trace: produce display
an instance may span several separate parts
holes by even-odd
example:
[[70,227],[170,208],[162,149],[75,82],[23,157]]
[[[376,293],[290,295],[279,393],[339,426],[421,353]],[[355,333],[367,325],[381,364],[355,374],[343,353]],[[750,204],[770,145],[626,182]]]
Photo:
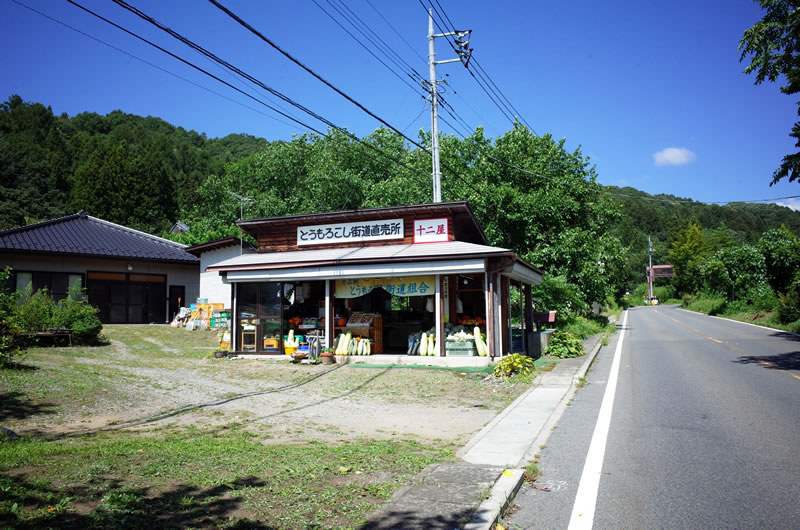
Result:
[[334,353],[337,355],[370,355],[372,348],[372,342],[370,339],[358,336],[353,337],[352,332],[348,331],[346,333],[342,333],[334,339]]

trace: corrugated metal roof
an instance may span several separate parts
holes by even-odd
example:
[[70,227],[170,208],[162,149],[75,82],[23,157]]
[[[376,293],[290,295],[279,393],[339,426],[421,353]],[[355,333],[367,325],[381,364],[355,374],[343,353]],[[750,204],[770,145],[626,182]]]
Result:
[[378,261],[414,258],[424,259],[484,256],[502,254],[512,252],[506,249],[458,241],[438,243],[369,246],[350,248],[338,248],[249,254],[241,255],[209,266],[208,270],[223,270],[253,268],[284,265],[291,266],[312,265],[321,263],[349,261]]
[[0,231],[0,251],[10,251],[65,254],[101,257],[112,257],[174,262],[199,263],[199,258],[187,252],[184,245],[100,219],[92,217],[82,211],[75,214],[31,225]]

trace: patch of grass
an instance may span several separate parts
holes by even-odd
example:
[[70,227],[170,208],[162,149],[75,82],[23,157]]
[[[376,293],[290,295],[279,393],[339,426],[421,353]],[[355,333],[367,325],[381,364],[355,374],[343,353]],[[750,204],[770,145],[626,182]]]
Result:
[[536,463],[530,462],[526,467],[524,473],[524,480],[529,483],[534,481],[541,475],[541,471]]
[[585,386],[587,382],[587,380],[585,376],[581,376],[577,378],[576,385],[579,388],[581,388]]
[[118,433],[71,439],[25,439],[0,445],[0,526],[23,527],[216,527],[255,522],[276,527],[352,527],[361,524],[377,506],[387,501],[396,489],[430,463],[450,458],[453,451],[427,447],[415,441],[390,440],[384,441],[365,440],[337,445],[310,443],[299,445],[264,445],[240,431],[213,432],[189,429],[158,434]]

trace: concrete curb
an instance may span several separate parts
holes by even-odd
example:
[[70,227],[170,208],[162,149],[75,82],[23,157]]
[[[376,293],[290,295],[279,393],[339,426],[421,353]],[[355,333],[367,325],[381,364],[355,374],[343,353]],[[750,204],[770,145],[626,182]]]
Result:
[[491,490],[490,497],[481,503],[470,522],[464,526],[462,530],[483,530],[491,528],[497,521],[503,511],[513,499],[522,484],[525,470],[523,469],[506,469],[497,480]]
[[595,360],[602,346],[601,340],[601,335],[584,362],[578,370],[573,378],[572,383],[557,406],[553,411],[550,416],[517,465],[520,466],[533,459],[535,454],[539,452],[541,446],[546,444],[553,429],[565,412],[571,396],[580,378],[584,377]]
[[[587,358],[577,371],[564,395],[545,423],[542,429],[531,444],[523,457],[514,469],[507,469],[498,479],[492,489],[490,497],[482,502],[472,519],[468,524],[464,526],[464,530],[489,530],[495,525],[505,509],[513,500],[524,480],[524,463],[531,460],[539,447],[545,444],[554,426],[564,413],[571,392],[575,387],[579,379],[585,376],[602,347],[602,334],[600,334],[591,352],[587,354]],[[473,446],[497,423],[537,386],[533,386],[519,397],[476,435],[465,447],[458,451],[457,456],[462,456]]]

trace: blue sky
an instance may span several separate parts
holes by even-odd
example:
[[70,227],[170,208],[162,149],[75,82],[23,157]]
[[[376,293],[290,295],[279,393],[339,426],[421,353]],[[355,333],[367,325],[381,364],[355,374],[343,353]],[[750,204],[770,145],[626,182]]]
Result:
[[[570,149],[579,146],[596,166],[600,182],[705,201],[755,200],[800,194],[797,182],[769,186],[773,170],[794,147],[788,135],[797,113],[794,98],[780,94],[777,84],[753,85],[753,77],[744,74],[737,47],[743,31],[763,16],[759,5],[748,0],[727,0],[634,2],[574,0],[570,2],[439,0],[439,5],[459,29],[471,29],[474,58],[535,132],[565,138]],[[139,58],[245,105],[239,105],[133,58],[7,0],[0,0],[0,99],[15,94],[51,106],[55,113],[108,112],[118,109],[134,114],[158,116],[173,124],[215,137],[244,132],[276,141],[303,132],[302,128],[62,0],[18,0],[45,14]],[[341,0],[252,1],[224,0],[224,4],[269,38],[398,129],[415,138],[419,128],[430,129],[430,117],[419,91],[405,84],[342,30],[320,7],[347,24],[334,9]],[[380,125],[251,34],[208,2],[129,0],[135,6],[282,93],[361,137]],[[427,15],[419,0],[343,0],[354,13],[411,67],[427,78]],[[444,97],[470,129],[480,125],[493,138],[509,130],[511,125],[460,63],[438,66],[439,77],[448,74]],[[229,81],[235,81],[208,60],[110,1],[78,0],[82,4]],[[437,60],[454,56],[443,39],[437,39]],[[326,126],[292,109],[291,114],[323,131]],[[779,201],[800,208],[798,199]],[[454,133],[446,123],[441,123],[442,132]]]

